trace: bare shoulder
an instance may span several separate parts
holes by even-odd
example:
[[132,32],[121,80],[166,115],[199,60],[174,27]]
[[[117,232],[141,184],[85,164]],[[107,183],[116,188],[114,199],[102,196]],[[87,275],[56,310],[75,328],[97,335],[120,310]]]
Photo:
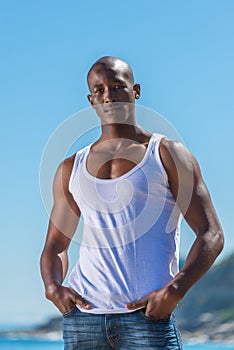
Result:
[[75,154],[67,158],[60,163],[57,169],[54,179],[54,189],[64,188],[63,189],[63,191],[68,192],[68,187],[70,179],[76,154]]
[[159,151],[162,162],[166,170],[170,172],[176,171],[177,172],[181,170],[190,172],[195,173],[200,173],[200,168],[196,159],[193,154],[189,151],[183,143],[176,141],[172,141],[166,138],[163,138],[160,143]]
[[76,154],[73,154],[73,155],[61,162],[60,166],[61,166],[63,170],[64,176],[69,176],[69,179],[73,168],[73,167]]
[[80,214],[80,211],[69,189],[69,183],[74,161],[76,155],[74,155],[66,159],[61,162],[58,167],[54,178],[53,189],[54,204],[53,209],[51,215],[51,220],[56,227],[59,228],[60,232],[66,232],[66,236],[68,237],[72,236],[73,232],[74,224],[76,224]]

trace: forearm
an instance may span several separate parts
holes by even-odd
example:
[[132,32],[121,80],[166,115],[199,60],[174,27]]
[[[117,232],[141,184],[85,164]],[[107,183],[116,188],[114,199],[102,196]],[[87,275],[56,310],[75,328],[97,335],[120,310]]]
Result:
[[53,249],[49,248],[45,248],[41,256],[40,266],[41,268],[41,273],[42,277],[45,287],[46,294],[48,293],[57,286],[62,285],[62,283],[65,277],[67,269],[68,264],[67,263],[67,255],[66,253],[62,253],[58,254],[53,251]]
[[202,234],[198,235],[194,243],[191,248],[184,265],[180,271],[171,282],[169,285],[174,291],[178,298],[178,299],[182,299],[183,297],[192,286],[207,272],[214,262],[217,257],[223,249],[223,233],[221,228],[219,228],[214,231],[212,230]]
[[53,302],[54,304],[63,314],[75,308],[76,303],[77,304],[86,309],[90,309],[91,305],[83,298],[77,293],[73,290],[68,287],[62,285],[63,279],[65,274],[67,270],[67,250],[57,253],[56,254],[52,248],[45,247],[41,256],[40,264],[41,268],[41,273],[43,281],[44,281],[46,298]]

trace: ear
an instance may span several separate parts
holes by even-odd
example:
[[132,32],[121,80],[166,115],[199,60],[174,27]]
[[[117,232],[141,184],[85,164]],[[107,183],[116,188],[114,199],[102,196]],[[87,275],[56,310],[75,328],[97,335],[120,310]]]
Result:
[[139,99],[140,97],[140,84],[136,83],[138,84],[134,84],[133,88],[135,95],[135,99]]
[[91,105],[93,106],[92,96],[88,94],[87,97]]

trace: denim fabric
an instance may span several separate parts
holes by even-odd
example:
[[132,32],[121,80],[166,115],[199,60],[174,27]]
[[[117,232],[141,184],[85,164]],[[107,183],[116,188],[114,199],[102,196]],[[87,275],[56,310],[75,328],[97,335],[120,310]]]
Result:
[[64,349],[67,350],[86,349],[115,350],[145,349],[152,350],[150,349],[181,350],[182,345],[178,329],[175,323],[175,318],[173,314],[170,319],[155,321],[146,317],[143,309],[134,312],[121,314],[93,314],[81,312],[78,307],[63,316],[63,327]]

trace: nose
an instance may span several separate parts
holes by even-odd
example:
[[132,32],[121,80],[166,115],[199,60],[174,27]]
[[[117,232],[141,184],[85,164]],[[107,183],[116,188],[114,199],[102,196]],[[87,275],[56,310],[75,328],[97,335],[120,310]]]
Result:
[[116,99],[113,89],[107,89],[104,96],[104,103],[109,103],[116,102]]

